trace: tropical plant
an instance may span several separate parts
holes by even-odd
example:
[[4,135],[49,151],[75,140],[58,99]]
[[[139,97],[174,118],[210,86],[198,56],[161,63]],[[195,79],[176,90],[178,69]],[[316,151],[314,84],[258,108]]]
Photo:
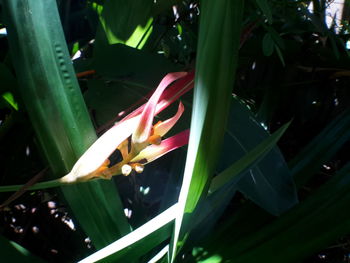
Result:
[[[349,139],[349,95],[347,84],[349,56],[345,45],[348,39],[346,23],[337,29],[335,21],[329,28],[326,23],[326,1],[217,0],[189,1],[56,0],[1,0],[0,26],[8,31],[0,37],[0,128],[2,176],[1,182],[2,260],[28,262],[241,262],[300,262],[349,233],[347,206],[349,197],[349,166],[345,148]],[[314,9],[308,8],[312,1]]]

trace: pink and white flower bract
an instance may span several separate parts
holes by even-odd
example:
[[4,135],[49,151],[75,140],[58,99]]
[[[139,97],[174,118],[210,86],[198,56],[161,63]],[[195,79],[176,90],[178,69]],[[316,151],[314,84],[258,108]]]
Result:
[[[70,173],[60,179],[62,182],[69,183],[81,181],[86,181],[95,178],[109,179],[114,175],[122,174],[127,175],[133,170],[137,172],[142,172],[144,164],[148,163],[171,151],[188,143],[189,133],[189,129],[163,141],[161,138],[174,126],[181,116],[184,110],[184,105],[180,102],[177,112],[174,116],[163,122],[159,122],[153,125],[154,116],[167,107],[182,95],[193,87],[194,73],[177,72],[167,74],[160,83],[148,102],[134,111],[117,123],[103,134],[79,159],[73,167]],[[117,149],[119,149],[123,157],[122,161],[110,167],[109,156]]]

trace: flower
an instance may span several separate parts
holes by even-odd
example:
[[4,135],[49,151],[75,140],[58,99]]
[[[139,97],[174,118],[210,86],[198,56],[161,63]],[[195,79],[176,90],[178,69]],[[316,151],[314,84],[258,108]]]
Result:
[[[85,181],[95,178],[110,179],[112,176],[120,174],[128,175],[133,170],[139,173],[143,171],[143,166],[167,153],[188,143],[189,134],[189,130],[184,131],[174,136],[164,140],[162,138],[176,123],[181,116],[184,110],[184,105],[180,102],[176,114],[167,120],[153,124],[154,116],[162,111],[178,98],[189,90],[193,88],[194,73],[176,72],[167,74],[162,80],[151,97],[148,102],[137,109],[124,118],[103,134],[79,159],[73,167],[70,173],[60,179],[61,183],[69,183]],[[123,159],[118,163],[110,167],[109,156],[117,149],[120,151]]]

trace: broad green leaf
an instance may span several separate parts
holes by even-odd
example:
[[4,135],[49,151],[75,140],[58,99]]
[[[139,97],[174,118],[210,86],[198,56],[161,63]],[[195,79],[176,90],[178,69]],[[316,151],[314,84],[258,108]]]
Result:
[[[219,254],[228,262],[251,262],[258,258],[263,262],[298,262],[307,256],[318,251],[337,239],[340,236],[350,232],[350,225],[348,221],[349,214],[346,208],[350,199],[349,188],[350,190],[349,177],[350,163],[339,171],[335,177],[314,192],[303,202],[299,204],[280,217],[261,228],[247,234],[245,233],[240,237],[234,235],[238,226],[235,224],[227,224],[224,222],[216,229],[221,235],[214,235],[213,239],[209,237],[208,241],[204,246],[208,254]],[[303,242],[300,242],[300,236],[303,236]],[[250,223],[258,222],[260,220],[254,220]],[[230,217],[225,220],[230,222]]]
[[270,34],[268,33],[267,32],[264,36],[262,43],[263,54],[266,56],[271,56],[273,52],[274,48],[275,45],[273,40]]
[[114,242],[82,260],[78,263],[109,262],[117,262],[127,259],[129,261],[137,260],[147,252],[170,237],[174,218],[178,208],[178,204],[175,204],[160,214],[129,234]]
[[237,182],[241,178],[236,178],[240,173],[249,167],[252,163],[262,159],[275,145],[279,139],[283,134],[288,127],[290,123],[287,123],[276,131],[275,133],[260,143],[253,149],[229,167],[220,173],[220,174],[213,178],[209,189],[209,193],[212,193],[218,190],[219,188],[227,183]]
[[27,250],[21,246],[14,242],[8,240],[2,236],[0,236],[0,241],[1,245],[0,248],[0,252],[1,256],[0,257],[2,262],[24,262],[22,263],[39,262],[37,263],[44,262],[44,261],[37,257],[33,255]]
[[[246,250],[248,243],[251,249],[238,257],[234,258],[234,262],[249,262],[255,258],[259,258],[263,261],[270,262],[285,262],[289,263],[298,262],[310,255],[318,251],[345,234],[350,233],[350,225],[348,221],[350,214],[346,209],[350,200],[349,187],[349,177],[350,165],[347,165],[339,171],[335,178],[321,187],[319,190],[314,193],[305,201],[277,220],[270,224],[254,235],[250,236],[245,240],[241,241]],[[340,178],[347,178],[347,183],[343,184],[338,184]],[[300,236],[303,236],[303,242],[300,242]]]
[[89,109],[94,111],[94,118],[97,126],[104,124],[117,116],[134,104],[140,100],[144,103],[148,100],[142,99],[145,95],[149,93],[149,88],[140,84],[130,82],[116,81],[109,81],[107,84],[105,80],[99,79],[93,79],[87,81],[88,90],[83,94],[87,105]]
[[[192,215],[185,219],[186,231],[192,231],[189,242],[200,241],[211,229],[220,217],[231,200],[234,194],[238,190],[247,193],[253,200],[272,213],[277,214],[295,204],[297,200],[293,182],[290,174],[284,162],[283,158],[275,146],[276,142],[281,136],[286,127],[279,131],[269,137],[267,133],[260,125],[255,122],[247,108],[234,99],[230,116],[236,116],[234,125],[228,124],[228,132],[224,141],[222,157],[229,151],[235,154],[231,158],[221,159],[221,163],[220,167],[226,166],[223,162],[232,162],[241,159],[247,158],[252,153],[260,148],[260,156],[256,154],[239,174],[232,174],[232,181],[221,186],[214,192],[200,202]],[[264,176],[259,169],[268,170],[270,164],[273,172],[271,176],[274,181],[270,182]],[[263,182],[256,186],[250,176],[255,176],[259,177],[256,183]],[[285,193],[278,188],[282,185],[282,190],[286,187],[289,193],[292,189],[293,194]],[[261,142],[253,150],[251,145],[256,145],[256,142]],[[237,139],[237,145],[231,141]],[[247,172],[245,172],[249,167],[253,167]],[[265,148],[260,147],[265,144]],[[252,151],[247,153],[248,149]],[[286,184],[280,177],[286,181]],[[270,195],[274,197],[269,199]],[[276,168],[280,166],[280,170]],[[214,177],[213,183],[216,181]],[[280,204],[281,207],[276,207]],[[270,139],[275,136],[273,140]]]
[[183,219],[184,213],[192,213],[202,195],[206,195],[206,189],[214,172],[220,149],[226,125],[230,102],[230,96],[233,86],[235,72],[236,68],[243,7],[243,1],[232,1],[222,0],[213,2],[208,0],[201,3],[201,13],[196,70],[194,97],[191,126],[191,132],[183,181],[179,197],[179,210],[176,216],[175,223],[175,228],[170,249],[171,261],[173,262],[175,254]]
[[[273,214],[279,214],[296,204],[297,200],[297,195],[295,189],[293,178],[285,161],[277,146],[274,146],[271,151],[266,154],[263,158],[259,157],[260,162],[243,174],[237,184],[237,190],[245,194],[250,199],[263,208]],[[235,98],[233,98],[228,124],[218,168],[218,172],[220,172],[241,158],[270,136],[268,132],[263,127],[254,117],[248,108]]]
[[[96,136],[79,87],[75,75],[66,45],[57,10],[56,1],[52,0],[30,0],[26,1],[14,0],[2,1],[3,5],[12,55],[16,57],[13,62],[20,83],[18,87],[35,130],[41,148],[55,177],[61,177],[69,171],[75,162],[94,141]],[[66,187],[61,189],[75,216],[92,241],[96,248],[104,246],[130,230],[124,214],[122,204],[116,189],[112,182],[100,181]]]

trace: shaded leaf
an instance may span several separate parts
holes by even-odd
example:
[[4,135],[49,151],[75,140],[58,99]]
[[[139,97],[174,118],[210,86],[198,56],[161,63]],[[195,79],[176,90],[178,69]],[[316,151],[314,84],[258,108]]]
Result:
[[273,40],[270,34],[268,33],[267,32],[264,36],[262,43],[263,54],[266,56],[271,56],[273,52],[274,48],[275,45]]
[[[294,181],[287,165],[284,160],[283,156],[276,145],[264,158],[259,158],[260,161],[251,169],[247,171],[237,183],[237,190],[243,193],[254,202],[271,213],[276,215],[288,209],[297,203],[297,195],[295,189]],[[262,124],[258,123],[249,109],[234,98],[232,103],[227,130],[224,141],[223,148],[219,164],[218,171],[222,171],[230,165],[241,158],[264,140],[270,136],[268,132],[263,128]]]
[[97,46],[94,51],[94,58],[92,66],[98,74],[102,75],[105,79],[137,82],[150,87],[156,87],[160,78],[170,72],[181,71],[180,67],[172,63],[163,56],[149,53],[144,51],[131,48],[121,44],[117,44],[113,45],[107,45]]
[[266,17],[270,25],[273,21],[271,8],[268,2],[268,0],[255,0],[257,5],[261,9],[263,13]]
[[294,159],[289,162],[289,166],[291,167],[291,171],[295,179],[297,186],[299,187],[305,184],[322,166],[326,162],[349,140],[350,136],[349,130],[350,128],[350,111],[346,111],[338,116],[323,129],[321,133],[312,140]]
[[262,157],[271,150],[279,139],[283,134],[288,127],[290,123],[287,123],[276,131],[275,133],[257,145],[256,147],[226,169],[218,175],[214,177],[212,181],[209,189],[209,193],[212,193],[218,190],[219,188],[227,183],[237,182],[241,178],[236,178],[239,174],[250,166],[254,162],[260,161]]
[[4,262],[24,262],[22,263],[39,262],[37,263],[44,262],[44,261],[37,257],[33,255],[27,250],[21,246],[14,242],[8,240],[2,236],[0,236],[0,240],[1,244],[0,249],[1,256],[1,260]]

